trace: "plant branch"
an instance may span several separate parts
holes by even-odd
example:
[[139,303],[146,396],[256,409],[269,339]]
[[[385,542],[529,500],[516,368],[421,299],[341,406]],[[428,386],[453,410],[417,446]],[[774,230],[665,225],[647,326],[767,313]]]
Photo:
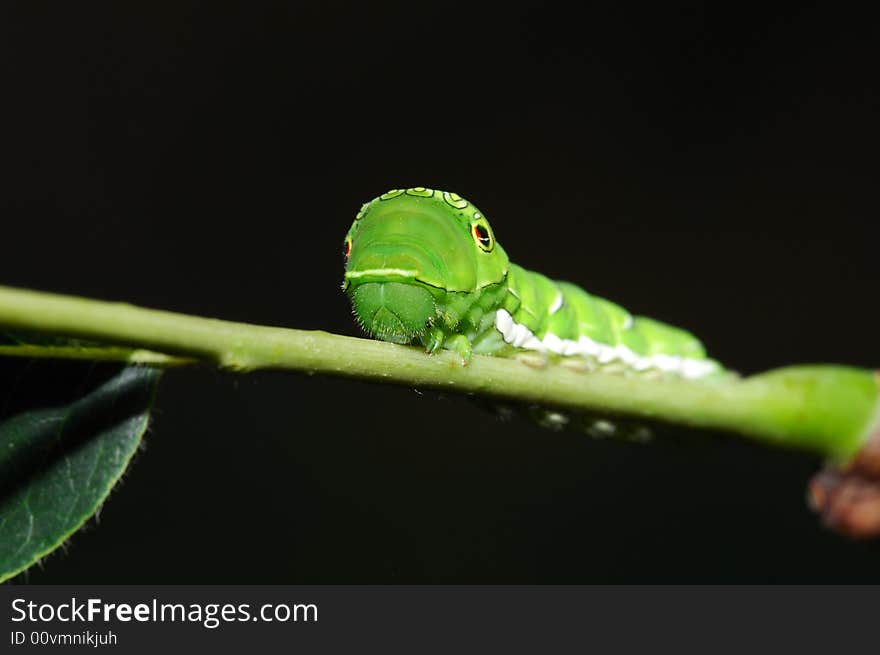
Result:
[[158,365],[184,364],[198,361],[241,372],[270,368],[293,370],[472,394],[577,413],[597,413],[733,432],[773,445],[806,449],[841,462],[851,459],[863,445],[880,419],[877,376],[871,370],[837,366],[796,366],[741,379],[731,377],[702,381],[648,379],[642,376],[605,373],[581,373],[553,363],[538,369],[513,359],[475,355],[468,366],[462,366],[457,355],[447,352],[429,356],[417,348],[326,333],[246,324],[137,307],[130,305],[0,286],[0,327],[85,339],[114,346],[109,350],[81,348],[8,346],[0,349],[0,355],[50,356],[107,359]]
[[172,356],[144,349],[136,349],[110,346],[102,347],[59,346],[31,344],[16,344],[14,345],[0,345],[0,357],[6,356],[30,358],[46,358],[75,359],[93,361],[114,361],[132,364],[141,364],[159,367],[178,366],[197,363],[195,359],[189,358]]

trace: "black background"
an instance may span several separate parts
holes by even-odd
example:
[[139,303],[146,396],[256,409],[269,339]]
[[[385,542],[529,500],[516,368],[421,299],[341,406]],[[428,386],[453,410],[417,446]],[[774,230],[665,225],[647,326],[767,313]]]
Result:
[[[825,361],[878,366],[877,259],[878,95],[875,21],[826,6],[783,10],[620,5],[568,10],[542,3],[508,3],[491,11],[449,2],[429,7],[388,3],[109,3],[105,6],[21,2],[0,7],[3,87],[0,280],[5,283],[253,322],[358,334],[339,286],[342,238],[361,203],[391,187],[421,185],[457,191],[481,207],[513,260],[695,332],[717,358],[746,374],[794,362]],[[880,582],[878,544],[854,544],[824,531],[803,503],[805,484],[817,459],[695,433],[641,447],[498,421],[462,399],[340,380],[274,373],[239,376],[207,370],[178,370],[165,375],[144,450],[95,522],[23,580],[44,583],[368,583]],[[38,364],[27,375],[51,376],[49,364]]]

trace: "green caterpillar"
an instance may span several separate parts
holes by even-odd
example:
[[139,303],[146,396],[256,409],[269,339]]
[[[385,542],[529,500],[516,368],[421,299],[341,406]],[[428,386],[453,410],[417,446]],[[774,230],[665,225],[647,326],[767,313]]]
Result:
[[401,344],[421,343],[429,353],[444,348],[456,351],[466,364],[473,353],[507,356],[530,352],[589,367],[601,367],[632,372],[673,375],[691,379],[706,378],[724,370],[716,361],[707,358],[702,344],[688,332],[645,317],[635,317],[618,305],[590,294],[573,284],[552,280],[510,262],[482,211],[455,193],[416,187],[390,191],[364,204],[347,234],[344,249],[346,267],[343,288],[351,300],[356,320],[373,337]]

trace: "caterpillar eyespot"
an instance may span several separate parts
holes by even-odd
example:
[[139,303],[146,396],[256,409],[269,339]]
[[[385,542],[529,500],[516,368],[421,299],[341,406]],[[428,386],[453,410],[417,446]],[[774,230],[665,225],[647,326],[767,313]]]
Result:
[[472,226],[472,234],[475,241],[480,248],[481,249],[486,252],[490,252],[494,246],[492,237],[488,227],[480,223],[477,223]]
[[[724,373],[722,365],[707,357],[702,344],[688,332],[646,317],[635,316],[611,301],[590,294],[574,284],[553,280],[510,262],[503,248],[496,241],[488,220],[473,204],[453,193],[419,187],[389,191],[360,211],[345,241],[346,272],[343,287],[350,298],[356,317],[369,334],[397,343],[420,343],[432,351],[442,347],[457,351],[466,362],[472,352],[497,356],[520,356],[531,351],[547,358],[554,358],[574,370],[592,371],[598,369],[624,374],[699,379]],[[364,235],[353,252],[351,246],[357,234]]]

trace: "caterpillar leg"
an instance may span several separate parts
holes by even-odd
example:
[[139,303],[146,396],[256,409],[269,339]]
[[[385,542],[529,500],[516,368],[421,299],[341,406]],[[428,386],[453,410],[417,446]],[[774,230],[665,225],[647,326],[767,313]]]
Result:
[[462,366],[466,366],[470,361],[472,354],[472,349],[470,341],[465,335],[457,334],[448,338],[443,345],[444,348],[454,351],[461,357],[462,362]]
[[461,357],[462,365],[466,366],[470,361],[472,353],[472,347],[470,341],[466,336],[459,334],[449,336],[440,328],[434,325],[421,339],[427,354],[433,354],[438,352],[441,348],[454,351]]
[[435,326],[430,328],[426,334],[422,338],[422,342],[425,347],[426,353],[433,354],[437,352],[444,344],[445,338],[445,334],[440,328]]
[[560,367],[561,366],[578,373],[586,373],[594,371],[599,367],[594,360],[581,357],[564,357],[559,360]]
[[513,356],[518,361],[532,368],[540,370],[546,368],[549,363],[549,358],[546,353],[534,352],[522,352]]

